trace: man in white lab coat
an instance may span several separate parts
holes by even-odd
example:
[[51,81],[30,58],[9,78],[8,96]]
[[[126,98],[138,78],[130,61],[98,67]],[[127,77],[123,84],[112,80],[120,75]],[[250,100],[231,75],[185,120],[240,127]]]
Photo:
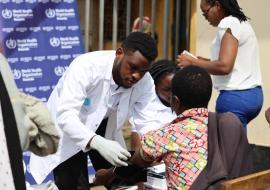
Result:
[[153,81],[148,71],[150,64],[157,56],[157,49],[155,41],[148,35],[140,32],[131,33],[123,42],[122,46],[115,51],[99,51],[87,53],[79,56],[70,64],[69,68],[57,84],[50,97],[47,104],[58,126],[61,133],[61,138],[59,148],[56,154],[43,158],[32,155],[30,161],[30,171],[37,182],[41,183],[50,171],[54,170],[55,182],[60,190],[89,189],[88,184],[86,152],[91,151],[90,156],[95,169],[108,168],[112,166],[123,166],[127,165],[126,161],[130,156],[129,152],[125,149],[125,144],[121,130],[127,118],[134,115],[143,115],[138,112],[147,111],[147,105],[155,98],[155,93]]

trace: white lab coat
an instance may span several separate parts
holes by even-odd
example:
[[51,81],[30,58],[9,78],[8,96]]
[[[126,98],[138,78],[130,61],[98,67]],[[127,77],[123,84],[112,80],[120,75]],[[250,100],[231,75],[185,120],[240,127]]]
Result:
[[166,106],[162,103],[157,95],[156,95],[152,102],[148,103],[148,106],[144,109],[148,109],[145,111],[137,112],[133,114],[132,115],[129,120],[130,123],[132,127],[132,132],[136,132],[137,133],[141,136],[147,133],[147,132],[161,128],[172,121],[176,118],[176,115],[174,111],[173,113],[171,108]]
[[[98,51],[84,54],[79,56],[70,64],[69,68],[59,81],[52,93],[47,104],[58,126],[61,136],[60,144],[57,153],[46,157],[39,157],[31,154],[29,169],[37,183],[41,183],[50,172],[58,165],[80,151],[80,150],[87,151],[86,146],[93,135],[106,114],[108,110],[108,95],[110,88],[110,82],[112,75],[112,69],[115,56],[115,51]],[[124,90],[121,94],[117,111],[110,114],[107,128],[105,134],[106,138],[118,141],[124,148],[125,145],[121,130],[122,126],[129,115],[137,112],[146,111],[145,107],[152,101],[155,95],[154,84],[150,74],[146,73],[143,78],[139,81],[131,88]],[[88,99],[88,104],[84,104],[85,99]]]

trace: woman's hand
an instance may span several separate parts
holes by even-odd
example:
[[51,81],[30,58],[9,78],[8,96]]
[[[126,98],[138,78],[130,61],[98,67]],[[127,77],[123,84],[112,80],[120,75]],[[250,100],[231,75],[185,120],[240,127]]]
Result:
[[181,53],[181,54],[177,56],[177,66],[181,68],[183,68],[189,66],[189,65],[193,65],[196,59],[197,58],[191,57],[193,56],[186,54],[188,53]]

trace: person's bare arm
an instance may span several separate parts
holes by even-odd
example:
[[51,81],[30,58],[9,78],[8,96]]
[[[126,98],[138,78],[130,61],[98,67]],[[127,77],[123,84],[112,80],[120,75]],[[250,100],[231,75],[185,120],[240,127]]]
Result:
[[131,135],[131,150],[135,150],[141,147],[141,142],[140,135],[136,132],[132,132]]
[[153,158],[151,158],[145,153],[144,152],[142,148],[138,148],[135,152],[134,154],[129,161],[135,165],[141,167],[147,167],[152,165],[150,164],[152,164],[154,160],[151,159]]
[[232,34],[230,29],[227,29],[227,30],[223,36],[220,49],[219,56],[218,60],[212,61],[210,61],[206,59],[197,59],[183,53],[179,55],[177,61],[179,62],[178,65],[180,67],[185,67],[189,65],[196,65],[201,67],[205,69],[210,73],[214,75],[226,75],[230,73],[232,71],[237,54],[238,48],[238,41]]
[[201,59],[207,61],[212,61],[208,58],[206,58],[201,56],[197,56],[198,59]]

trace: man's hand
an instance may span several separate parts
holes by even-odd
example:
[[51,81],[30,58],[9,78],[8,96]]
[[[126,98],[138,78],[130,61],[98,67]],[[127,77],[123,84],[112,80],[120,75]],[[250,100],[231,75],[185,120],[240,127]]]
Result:
[[109,140],[106,139],[98,135],[97,135],[92,138],[90,143],[90,147],[98,151],[102,156],[105,159],[113,165],[116,166],[128,166],[128,164],[124,161],[127,161],[129,157],[131,157],[130,153],[126,150],[120,146],[120,144],[115,141]]

